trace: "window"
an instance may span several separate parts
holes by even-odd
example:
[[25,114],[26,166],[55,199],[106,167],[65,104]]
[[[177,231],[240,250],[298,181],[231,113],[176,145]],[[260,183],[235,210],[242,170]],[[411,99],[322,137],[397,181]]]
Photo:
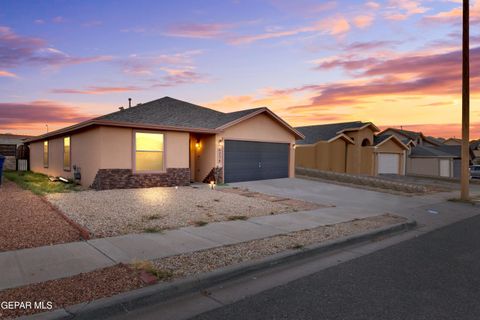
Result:
[[164,134],[158,133],[135,132],[135,171],[139,172],[146,171],[144,172],[160,171],[164,171]]
[[48,141],[44,141],[43,146],[43,164],[44,168],[48,168],[49,162],[49,145]]
[[64,137],[63,144],[63,163],[64,171],[70,171],[71,169],[71,148],[70,137]]
[[370,146],[370,142],[369,139],[365,138],[362,142],[362,146]]

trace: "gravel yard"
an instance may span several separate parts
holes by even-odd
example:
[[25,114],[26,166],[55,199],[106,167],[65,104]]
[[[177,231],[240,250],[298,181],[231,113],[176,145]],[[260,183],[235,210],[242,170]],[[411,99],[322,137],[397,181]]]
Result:
[[387,214],[360,219],[328,226],[324,226],[308,230],[294,232],[287,234],[226,246],[190,253],[159,259],[154,261],[155,267],[159,270],[171,273],[174,278],[180,278],[206,272],[247,261],[258,259],[284,251],[291,249],[299,249],[311,244],[318,243],[343,237],[393,224],[404,222],[405,218]]
[[12,182],[5,180],[0,188],[0,251],[4,251],[28,248],[70,242],[80,240],[79,232],[64,220],[48,203],[44,201],[38,196],[29,191],[22,189]]
[[151,232],[156,232],[166,229],[172,229],[190,225],[203,225],[209,222],[222,221],[236,219],[245,219],[250,217],[297,211],[296,207],[299,203],[278,202],[214,190],[203,187],[181,187],[177,188],[156,188],[92,191],[56,194],[47,195],[47,199],[76,222],[90,230],[94,237],[106,237],[132,233]]
[[[140,278],[138,272],[125,265],[120,264],[115,266],[97,270],[92,272],[80,274],[72,277],[49,281],[41,283],[0,291],[0,301],[8,301],[29,302],[33,303],[42,301],[47,302],[51,302],[54,309],[111,296],[122,292],[131,290],[145,286]],[[0,310],[0,318],[9,318],[41,312],[43,310],[36,310],[32,308],[27,310]]]

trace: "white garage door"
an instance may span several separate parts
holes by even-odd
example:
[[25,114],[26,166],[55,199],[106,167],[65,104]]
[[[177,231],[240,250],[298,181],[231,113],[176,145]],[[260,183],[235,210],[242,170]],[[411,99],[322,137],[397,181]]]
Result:
[[379,154],[378,155],[378,174],[399,174],[400,162],[400,155],[398,154],[381,153]]
[[441,159],[440,162],[440,176],[443,177],[450,177],[450,160],[446,159]]

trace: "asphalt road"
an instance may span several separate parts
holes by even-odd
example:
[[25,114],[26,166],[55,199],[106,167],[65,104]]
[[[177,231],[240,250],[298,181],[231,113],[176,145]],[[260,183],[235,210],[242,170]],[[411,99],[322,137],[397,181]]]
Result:
[[399,244],[319,272],[282,286],[271,289],[224,307],[199,315],[193,319],[316,319],[383,319],[436,319],[480,319],[480,215]]

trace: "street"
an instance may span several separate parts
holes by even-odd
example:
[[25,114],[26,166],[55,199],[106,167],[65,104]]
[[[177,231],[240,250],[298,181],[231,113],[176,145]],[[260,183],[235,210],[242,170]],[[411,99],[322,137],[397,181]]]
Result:
[[201,314],[193,319],[360,319],[478,319],[480,315],[480,220],[480,215],[446,227],[359,258],[338,265],[249,297],[229,305]]

